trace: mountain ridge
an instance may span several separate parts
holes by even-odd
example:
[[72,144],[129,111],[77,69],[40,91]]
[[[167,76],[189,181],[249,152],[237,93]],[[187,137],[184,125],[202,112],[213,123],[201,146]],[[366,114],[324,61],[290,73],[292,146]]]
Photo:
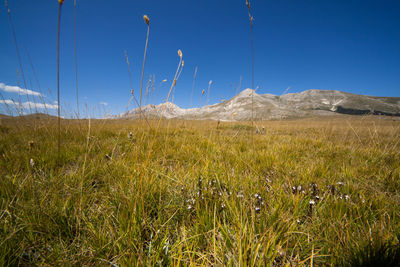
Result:
[[[142,113],[149,117],[158,117],[199,120],[211,119],[211,120],[234,121],[248,120],[252,118],[252,113],[255,120],[269,120],[274,119],[297,118],[312,116],[327,116],[339,114],[363,115],[368,114],[394,116],[400,116],[400,97],[381,97],[355,94],[334,90],[311,89],[298,93],[289,93],[281,95],[265,94],[257,94],[255,90],[247,88],[235,96],[222,102],[197,108],[184,109],[171,102],[164,103],[157,105],[147,105],[142,107]],[[125,112],[113,117],[114,118],[137,118],[140,110],[136,108],[129,111]]]

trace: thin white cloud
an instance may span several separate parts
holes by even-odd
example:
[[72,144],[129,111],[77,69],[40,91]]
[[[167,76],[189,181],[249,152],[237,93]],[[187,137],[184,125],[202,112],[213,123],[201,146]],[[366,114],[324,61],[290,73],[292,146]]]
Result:
[[2,90],[6,92],[13,93],[17,93],[23,95],[29,95],[40,96],[42,95],[38,92],[27,89],[24,89],[17,86],[13,86],[7,85],[3,83],[0,83],[0,90]]
[[23,108],[31,108],[50,109],[57,109],[58,107],[58,105],[49,104],[43,103],[31,102],[31,101],[20,103],[14,101],[9,99],[5,99],[7,100],[0,100],[0,104],[11,105],[17,106]]
[[100,102],[99,104],[101,105],[108,106],[108,103],[106,102]]
[[0,104],[10,105],[14,105],[17,104],[13,101],[8,99],[6,100],[0,100]]
[[26,102],[22,103],[23,107],[28,108],[29,106],[31,107],[42,108],[53,109],[57,109],[58,107],[58,105],[48,104],[44,103],[30,102]]

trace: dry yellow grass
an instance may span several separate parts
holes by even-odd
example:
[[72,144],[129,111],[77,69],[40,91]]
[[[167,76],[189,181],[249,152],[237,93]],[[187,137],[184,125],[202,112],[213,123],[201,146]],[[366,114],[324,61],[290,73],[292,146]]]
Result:
[[[259,122],[266,131],[254,135],[254,146],[249,145],[253,128],[247,124],[209,121],[150,120],[148,125],[129,120],[99,120],[63,121],[60,177],[56,180],[57,130],[51,117],[2,119],[0,152],[1,156],[0,207],[0,264],[77,265],[99,265],[107,263],[123,266],[135,264],[251,265],[269,263],[276,266],[288,264],[323,265],[348,264],[362,252],[365,244],[398,244],[400,206],[399,121],[370,117],[343,116],[334,118]],[[388,258],[396,258],[390,252]]]

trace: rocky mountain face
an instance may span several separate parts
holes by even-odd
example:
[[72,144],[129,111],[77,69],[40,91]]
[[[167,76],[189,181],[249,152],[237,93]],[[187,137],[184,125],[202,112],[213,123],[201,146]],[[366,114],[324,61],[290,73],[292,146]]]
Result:
[[[279,96],[270,94],[257,94],[253,89],[247,89],[230,99],[217,104],[204,106],[200,108],[184,109],[170,102],[157,105],[149,105],[142,107],[142,114],[149,118],[162,116],[166,118],[192,119],[194,120],[206,119],[226,121],[234,121],[247,120],[251,119],[253,109],[253,116],[255,120],[265,120],[291,118],[299,118],[311,116],[326,116],[338,114],[345,114],[360,115],[369,114],[395,116],[400,116],[400,97],[380,97],[360,95],[331,90],[309,90],[299,93],[290,93]],[[114,118],[137,118],[140,110],[136,108],[116,116]]]

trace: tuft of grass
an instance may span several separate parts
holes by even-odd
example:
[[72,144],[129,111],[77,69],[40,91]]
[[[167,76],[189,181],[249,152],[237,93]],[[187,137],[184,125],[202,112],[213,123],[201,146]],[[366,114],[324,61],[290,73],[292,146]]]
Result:
[[345,266],[361,267],[368,266],[380,266],[395,267],[400,266],[400,250],[399,239],[395,242],[391,240],[385,242],[381,239],[375,240],[368,240],[364,245],[356,247],[345,261]]

